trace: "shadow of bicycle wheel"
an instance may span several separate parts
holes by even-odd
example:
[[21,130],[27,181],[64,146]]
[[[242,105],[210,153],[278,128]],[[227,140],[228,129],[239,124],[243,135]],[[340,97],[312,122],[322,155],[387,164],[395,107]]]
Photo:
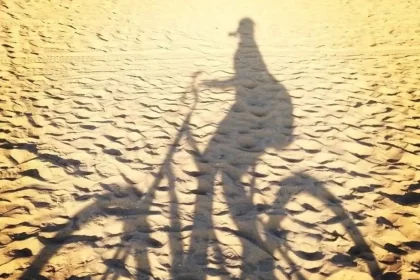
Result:
[[[311,197],[326,205],[326,209],[332,212],[335,215],[322,224],[340,224],[345,230],[345,235],[349,236],[353,245],[348,249],[346,254],[338,254],[329,259],[330,262],[340,267],[350,266],[351,267],[356,266],[355,259],[359,259],[365,262],[371,276],[375,279],[381,279],[382,272],[374,255],[364,237],[349,214],[338,199],[325,187],[324,183],[313,177],[304,173],[299,173],[288,177],[278,182],[279,191],[277,193],[277,199],[272,207],[272,211],[287,213],[286,207],[288,203],[294,201],[297,194]],[[268,247],[273,249],[271,253],[276,256],[274,251],[278,249],[280,255],[289,267],[296,267],[294,261],[289,257],[291,253],[298,255],[304,259],[311,260],[318,260],[323,259],[325,252],[316,251],[308,253],[298,249],[302,244],[294,248],[287,242],[281,242],[282,246],[276,247]],[[285,216],[281,215],[273,215],[269,220],[267,224],[272,228],[266,229],[278,238],[287,240],[287,233],[293,229],[281,228],[280,225]],[[322,212],[309,204],[302,203],[305,210],[315,213],[314,217]],[[307,279],[297,268],[293,273],[297,279]],[[311,227],[315,227],[316,220],[312,223],[299,222],[302,226]],[[336,238],[345,238],[336,232],[332,232],[336,234]],[[343,263],[337,259],[347,260]],[[294,240],[298,243],[300,241]]]

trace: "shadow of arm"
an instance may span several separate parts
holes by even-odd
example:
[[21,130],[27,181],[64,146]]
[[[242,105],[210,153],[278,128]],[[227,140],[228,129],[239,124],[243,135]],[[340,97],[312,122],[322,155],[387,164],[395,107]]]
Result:
[[208,87],[215,88],[224,88],[233,87],[234,85],[234,79],[229,79],[225,80],[205,80],[201,82],[201,85]]

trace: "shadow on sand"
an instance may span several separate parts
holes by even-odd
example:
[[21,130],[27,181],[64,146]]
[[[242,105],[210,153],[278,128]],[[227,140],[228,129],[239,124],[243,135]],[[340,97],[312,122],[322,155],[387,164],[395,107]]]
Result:
[[[290,251],[300,255],[290,247],[286,238],[288,229],[278,228],[287,211],[285,207],[295,194],[303,192],[320,200],[337,216],[337,221],[346,227],[354,245],[348,257],[352,259],[360,257],[365,260],[372,276],[380,277],[381,272],[375,259],[359,230],[338,200],[317,179],[303,173],[295,174],[272,185],[273,190],[278,188],[277,199],[272,205],[254,205],[252,195],[256,191],[255,180],[245,186],[241,179],[245,173],[258,178],[255,167],[267,148],[283,149],[293,141],[293,107],[286,89],[269,73],[256,44],[254,34],[254,22],[247,17],[239,23],[237,31],[231,34],[238,37],[239,43],[234,59],[235,75],[230,79],[222,81],[204,81],[200,85],[215,88],[235,88],[237,99],[218,126],[216,131],[203,153],[199,152],[190,127],[190,121],[198,100],[197,82],[192,87],[194,104],[181,127],[161,167],[147,193],[141,195],[135,187],[119,188],[103,185],[107,192],[96,197],[96,202],[79,213],[50,240],[39,240],[46,245],[30,264],[20,279],[42,279],[39,275],[43,268],[63,245],[73,242],[96,242],[73,234],[80,226],[89,221],[90,213],[100,213],[110,216],[122,216],[127,224],[114,258],[105,260],[108,270],[100,279],[117,279],[120,275],[135,279],[152,279],[148,249],[163,246],[160,242],[150,237],[151,230],[147,216],[161,214],[150,210],[156,192],[163,191],[159,188],[164,177],[168,185],[164,191],[170,195],[170,224],[165,230],[170,235],[169,242],[172,264],[168,268],[172,279],[203,279],[208,275],[220,275],[232,279],[276,279],[275,270],[283,274],[285,279],[306,279],[299,267],[289,256]],[[198,187],[194,192],[195,198],[192,224],[183,227],[180,218],[175,184],[177,180],[172,167],[173,157],[182,138],[187,138],[195,154],[195,162],[199,171],[194,175],[198,181]],[[213,217],[216,185],[223,189],[226,206],[235,226],[231,228],[214,224]],[[217,231],[224,232],[240,240],[242,252],[238,254],[217,238]],[[269,258],[259,263],[252,263],[252,257],[256,249],[264,252]],[[136,256],[136,271],[129,270],[123,265],[130,254]],[[263,226],[257,218],[262,208],[270,218]],[[302,257],[312,260],[323,259],[322,251]],[[191,232],[187,248],[181,232]],[[241,273],[232,276],[229,269],[237,269]],[[132,209],[121,209],[122,205],[134,205]],[[138,224],[134,233],[132,223]],[[88,217],[82,222],[79,217]],[[217,175],[221,182],[216,182]]]

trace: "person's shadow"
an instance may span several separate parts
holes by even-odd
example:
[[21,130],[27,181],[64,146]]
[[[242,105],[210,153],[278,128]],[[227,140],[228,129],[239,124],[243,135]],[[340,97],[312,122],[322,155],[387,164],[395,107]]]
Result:
[[[251,188],[251,193],[256,190],[254,185],[246,186],[241,182],[241,177],[248,172],[252,176],[258,176],[255,171],[259,158],[269,147],[280,150],[287,146],[293,139],[293,120],[291,99],[286,89],[271,75],[264,62],[254,37],[254,23],[250,18],[245,18],[240,21],[237,31],[229,35],[238,37],[238,47],[234,57],[234,66],[235,74],[232,78],[222,81],[203,81],[202,86],[213,88],[234,88],[236,92],[236,99],[226,116],[219,124],[215,133],[204,151],[195,159],[199,170],[199,185],[197,190],[191,244],[190,250],[187,257],[187,266],[191,267],[191,262],[199,262],[200,266],[206,266],[209,260],[207,252],[215,247],[215,238],[212,216],[214,197],[215,176],[218,172],[221,177],[221,183],[227,205],[231,216],[236,224],[237,230],[231,232],[256,245],[265,251],[270,252],[259,236],[255,220],[249,219],[250,215],[255,209],[252,198],[244,188]],[[242,244],[243,252],[245,256],[253,253],[247,250],[251,247]],[[196,145],[195,140],[191,135],[190,140],[192,146]],[[219,256],[224,252],[218,252]]]

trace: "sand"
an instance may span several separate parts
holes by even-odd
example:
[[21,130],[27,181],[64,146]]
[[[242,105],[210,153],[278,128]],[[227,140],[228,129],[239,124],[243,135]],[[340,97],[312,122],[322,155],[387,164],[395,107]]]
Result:
[[418,23],[420,1],[338,1],[334,0],[314,1],[125,1],[92,1],[0,0],[0,279],[146,279],[420,279],[420,29]]

